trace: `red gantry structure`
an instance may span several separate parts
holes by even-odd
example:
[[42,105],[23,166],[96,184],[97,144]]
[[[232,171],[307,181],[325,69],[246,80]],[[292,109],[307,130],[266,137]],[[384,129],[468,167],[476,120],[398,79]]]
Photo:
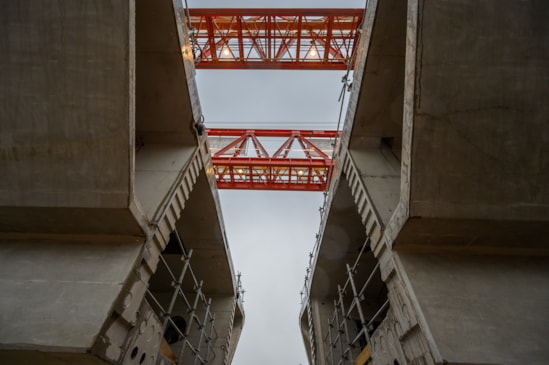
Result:
[[276,130],[221,129],[209,129],[207,130],[218,189],[292,190],[311,191],[323,191],[327,188],[334,163],[333,154],[340,132],[332,131]]
[[352,66],[352,58],[359,34],[358,30],[363,18],[364,9],[190,9],[191,38],[194,43],[196,67],[204,69],[293,69],[344,70]]

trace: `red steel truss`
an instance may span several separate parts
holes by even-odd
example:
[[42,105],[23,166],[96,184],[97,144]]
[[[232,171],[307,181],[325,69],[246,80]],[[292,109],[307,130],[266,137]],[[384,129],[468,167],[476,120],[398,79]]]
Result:
[[207,130],[218,189],[225,189],[290,190],[313,191],[324,191],[327,187],[331,174],[334,161],[331,155],[340,132],[332,131],[276,130],[217,129]]
[[206,69],[300,69],[345,70],[352,57],[359,34],[358,29],[363,17],[363,9],[189,9],[195,51],[196,67]]

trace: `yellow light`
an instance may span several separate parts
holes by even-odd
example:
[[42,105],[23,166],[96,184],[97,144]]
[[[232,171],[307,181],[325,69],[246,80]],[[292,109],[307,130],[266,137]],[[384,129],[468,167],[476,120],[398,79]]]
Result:
[[242,172],[243,174],[243,170],[242,169],[238,169],[237,172],[241,174]]
[[303,175],[304,171],[303,173],[303,170],[298,170],[298,174],[301,175]]
[[231,53],[229,48],[227,47],[225,47],[223,51],[223,55],[228,56],[230,56]]
[[314,57],[314,55],[315,57],[317,53],[315,49],[313,47],[310,51],[310,55]]

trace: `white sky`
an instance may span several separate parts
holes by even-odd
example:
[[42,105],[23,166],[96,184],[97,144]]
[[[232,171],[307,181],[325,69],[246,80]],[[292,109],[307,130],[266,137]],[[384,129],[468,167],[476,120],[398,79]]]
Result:
[[[231,252],[236,270],[242,272],[243,287],[246,291],[244,307],[246,318],[243,332],[233,361],[233,365],[304,365],[308,363],[299,327],[300,295],[308,262],[308,254],[312,250],[319,227],[320,217],[319,211],[323,198],[322,193],[306,192],[233,190],[220,190],[221,205]],[[338,99],[342,85],[341,81],[344,71],[292,71],[212,70],[197,70],[197,82],[206,126],[220,128],[227,127],[299,129],[336,129],[340,106]],[[211,7],[256,8],[269,7],[308,8],[363,8],[366,0],[290,0],[187,0],[190,8]]]

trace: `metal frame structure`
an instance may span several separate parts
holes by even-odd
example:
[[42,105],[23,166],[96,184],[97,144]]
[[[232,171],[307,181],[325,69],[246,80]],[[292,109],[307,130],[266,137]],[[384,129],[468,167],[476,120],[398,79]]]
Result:
[[[366,291],[372,284],[374,280],[380,280],[380,266],[378,262],[371,270],[365,281],[357,281],[357,276],[360,259],[369,249],[369,238],[363,245],[353,265],[346,264],[347,279],[343,285],[338,285],[337,294],[333,302],[334,309],[327,323],[327,334],[322,340],[327,350],[324,355],[326,363],[335,365],[354,364],[354,360],[363,352],[369,354],[365,364],[371,364],[372,358],[370,354],[371,348],[371,341],[370,336],[375,329],[375,324],[384,319],[389,309],[390,303],[387,297],[372,316],[368,319],[363,310],[362,303],[365,299]],[[314,260],[311,254],[303,289],[301,293],[302,297],[302,303],[306,300],[306,309],[308,314],[310,333],[309,340],[311,344],[311,360],[313,365],[316,363],[316,341],[315,332],[313,324],[310,302],[308,296],[310,292],[310,277]],[[351,318],[358,319],[360,323],[351,321]]]
[[[372,267],[364,266],[364,259],[366,255],[372,255],[369,238],[366,238],[352,265],[346,264],[346,271],[347,277],[345,282],[337,285],[337,293],[333,301],[333,311],[328,320],[324,338],[318,338],[313,317],[310,298],[312,275],[315,262],[315,255],[311,252],[309,256],[309,264],[307,268],[303,288],[301,292],[301,301],[305,306],[308,318],[310,351],[312,365],[317,364],[317,356],[324,356],[325,363],[336,365],[354,364],[356,359],[365,355],[364,360],[367,365],[372,364],[373,360],[371,353],[371,336],[379,324],[386,316],[390,308],[390,301],[387,295],[372,315],[368,316],[364,310],[363,303],[368,295],[367,290],[373,286],[382,282],[379,261]],[[325,350],[324,354],[317,354],[317,341],[323,342]],[[323,235],[318,233],[314,251],[318,253],[318,249]],[[323,220],[327,218],[326,211],[322,209]],[[359,275],[359,267],[366,270]]]
[[[214,356],[212,345],[217,335],[215,325],[216,315],[211,311],[212,299],[206,297],[202,289],[204,283],[197,278],[191,266],[192,250],[186,251],[176,230],[171,235],[171,239],[174,239],[182,253],[180,259],[183,263],[180,271],[176,272],[170,265],[162,253],[160,257],[160,270],[165,270],[171,280],[173,290],[170,296],[169,304],[162,304],[162,300],[148,287],[147,292],[147,299],[161,319],[164,334],[169,326],[176,331],[181,340],[170,346],[175,358],[171,359],[176,365],[186,364],[192,360],[192,364],[206,364],[211,363]],[[243,291],[238,277],[237,291],[232,308],[231,321],[234,321],[237,302],[242,299]],[[175,314],[185,315],[186,328],[182,331],[172,319]],[[232,329],[225,340],[225,350],[223,364],[229,364],[229,352]],[[192,292],[184,289],[184,280],[192,282]]]
[[[207,131],[212,153],[212,158],[218,188],[223,189],[289,190],[314,191],[323,191],[327,188],[335,161],[331,156],[341,132],[331,131],[273,130],[219,129],[208,129]],[[275,144],[275,152],[270,154],[259,138],[270,138],[272,142],[283,140],[283,144]],[[327,145],[328,149],[322,149],[317,145],[323,143]],[[300,153],[304,157],[291,157],[295,153]],[[215,143],[219,147],[212,147]]]
[[294,69],[343,70],[351,67],[352,57],[359,35],[358,30],[363,18],[364,9],[189,9],[191,37],[193,41],[196,67],[206,69]]
[[[384,318],[389,308],[389,299],[387,298],[372,318],[366,319],[362,309],[361,303],[364,299],[364,293],[374,277],[379,274],[379,262],[370,273],[367,280],[358,289],[355,279],[357,269],[356,264],[352,268],[347,264],[347,269],[348,279],[342,287],[338,284],[338,296],[334,301],[334,311],[328,322],[328,333],[324,340],[328,345],[328,352],[325,359],[331,364],[341,364],[354,363],[354,359],[367,347],[368,354],[371,349],[370,333],[374,331],[374,323],[378,320]],[[349,328],[349,318],[359,318],[360,324],[355,332]],[[347,309],[345,305],[346,302],[345,297],[350,290],[351,299]],[[371,357],[366,362],[370,363]]]

